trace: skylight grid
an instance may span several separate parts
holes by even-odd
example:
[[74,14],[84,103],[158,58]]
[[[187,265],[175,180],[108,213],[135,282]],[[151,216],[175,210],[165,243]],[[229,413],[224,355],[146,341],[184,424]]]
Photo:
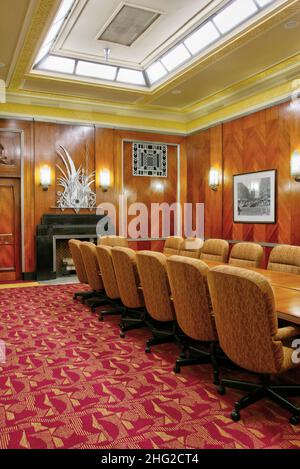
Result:
[[258,8],[253,0],[235,0],[223,9],[217,14],[213,17],[213,21],[216,26],[220,32],[224,35],[233,29],[237,26],[241,24],[256,13],[258,12]]
[[167,75],[167,71],[160,61],[156,61],[158,62],[154,62],[150,67],[148,67],[146,71],[150,82],[152,84],[156,82],[162,78],[166,75]]
[[75,64],[75,60],[67,58],[55,56],[48,55],[41,63],[40,65],[41,69],[56,72],[72,74],[74,73]]
[[185,46],[181,43],[174,48],[169,52],[162,57],[161,60],[162,63],[170,73],[172,71],[188,60],[191,56],[191,55]]
[[185,46],[187,47],[191,54],[195,55],[196,54],[220,38],[220,34],[215,27],[211,21],[202,26],[188,37],[184,42]]
[[137,86],[151,86],[163,79],[184,64],[189,63],[192,58],[205,51],[208,47],[216,44],[239,26],[243,25],[248,20],[254,17],[270,5],[278,2],[278,0],[233,0],[228,3],[203,24],[199,26],[183,40],[165,53],[144,70],[140,70],[113,65],[92,62],[53,55],[50,50],[76,0],[62,0],[59,9],[45,38],[39,51],[34,64],[34,68],[46,71],[71,74],[78,76],[94,78],[96,80],[107,80],[113,82],[120,82]]
[[76,69],[75,74],[88,77],[92,77],[100,79],[110,80],[114,80],[116,76],[117,71],[117,67],[89,62],[83,61],[78,61]]
[[143,72],[141,71],[136,70],[132,69],[120,68],[117,77],[117,81],[120,82],[132,84],[145,86],[146,84]]

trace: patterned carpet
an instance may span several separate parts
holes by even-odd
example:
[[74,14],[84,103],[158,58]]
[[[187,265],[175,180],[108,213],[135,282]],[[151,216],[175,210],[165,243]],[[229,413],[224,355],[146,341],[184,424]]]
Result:
[[233,402],[240,395],[230,389],[225,397],[218,396],[211,382],[210,366],[206,365],[183,369],[181,375],[174,375],[172,369],[177,350],[174,345],[157,346],[151,355],[144,354],[144,344],[148,334],[145,330],[133,331],[124,339],[119,338],[118,317],[108,318],[101,324],[86,306],[72,300],[73,292],[79,289],[79,285],[68,285],[0,290],[0,338],[7,344],[7,363],[0,368],[0,448],[227,448],[300,448],[300,428],[289,425],[286,412],[270,402],[263,401],[243,411],[243,420],[235,424],[229,417]]

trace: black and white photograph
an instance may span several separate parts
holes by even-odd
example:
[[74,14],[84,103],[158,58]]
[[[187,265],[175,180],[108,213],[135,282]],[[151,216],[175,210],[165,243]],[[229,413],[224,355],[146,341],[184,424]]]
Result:
[[233,176],[234,210],[234,223],[275,223],[276,215],[276,170],[269,170],[258,172],[241,174]]

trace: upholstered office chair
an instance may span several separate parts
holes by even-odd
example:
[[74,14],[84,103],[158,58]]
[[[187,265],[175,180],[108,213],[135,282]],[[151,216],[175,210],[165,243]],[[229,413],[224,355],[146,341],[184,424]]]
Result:
[[195,238],[191,237],[187,237],[189,238],[184,239],[180,247],[179,254],[181,256],[199,259],[202,247],[203,247],[204,241],[200,238],[195,237]]
[[291,424],[297,424],[299,420],[300,408],[283,396],[291,396],[300,395],[300,386],[273,384],[271,380],[271,375],[277,375],[295,367],[292,356],[295,351],[291,346],[293,338],[300,333],[300,329],[292,326],[278,329],[278,325],[274,295],[271,285],[265,277],[258,273],[244,269],[228,266],[219,266],[212,269],[208,275],[209,284],[218,335],[221,348],[231,360],[239,366],[249,371],[258,373],[261,381],[257,383],[232,379],[221,379],[220,394],[224,393],[226,386],[251,392],[235,403],[235,408],[231,415],[232,419],[236,421],[240,420],[240,411],[261,399],[267,397],[288,410],[292,413]]
[[[185,346],[185,350],[189,352],[189,358],[179,358],[176,362],[174,372],[180,372],[180,367],[202,363],[212,363],[213,367],[215,384],[219,384],[218,371],[218,367],[216,357],[216,347],[218,340],[216,329],[213,316],[207,281],[207,276],[209,269],[206,264],[199,260],[195,259],[178,256],[172,256],[167,259],[167,267],[175,310],[177,321],[179,326],[186,336],[187,340]],[[205,350],[199,346],[202,341],[210,346],[210,350]],[[193,354],[196,350],[198,357]]]
[[96,247],[96,252],[99,266],[101,273],[102,280],[107,298],[110,302],[112,309],[106,310],[101,310],[99,314],[99,320],[102,320],[104,316],[110,315],[123,314],[125,310],[121,303],[120,296],[114,269],[111,251],[112,249],[111,247],[104,245],[100,245]]
[[168,342],[172,342],[176,340],[175,329],[176,325],[173,304],[170,298],[170,288],[166,268],[167,259],[165,255],[159,252],[143,251],[137,252],[137,264],[144,296],[145,305],[148,313],[153,321],[149,321],[149,326],[152,332],[153,337],[147,341],[146,348],[148,354],[151,350],[151,346]]
[[226,263],[228,259],[229,245],[227,241],[220,239],[209,239],[204,242],[200,255],[200,259],[204,261],[206,260],[211,261],[222,262]]
[[238,267],[246,268],[249,267],[259,268],[260,267],[263,255],[263,247],[256,243],[246,242],[242,242],[234,245],[231,251],[229,260],[229,264]]
[[[88,280],[80,248],[81,241],[74,239],[70,239],[68,242],[69,249],[73,260],[76,272],[79,282],[83,284],[88,284]],[[85,299],[91,298],[95,295],[94,291],[79,291],[74,294],[74,299],[80,298]]]
[[268,264],[268,268],[269,270],[285,272],[297,274],[300,274],[300,246],[281,245],[273,248],[271,252]]
[[82,242],[80,246],[82,257],[84,264],[88,282],[90,286],[94,292],[97,299],[93,299],[87,300],[88,305],[89,305],[94,313],[98,306],[102,306],[108,304],[108,303],[103,284],[100,271],[96,253],[96,245],[90,242]]
[[178,255],[181,247],[182,243],[184,240],[181,236],[169,236],[166,240],[164,245],[163,254],[166,256],[174,255]]
[[125,332],[134,329],[146,326],[145,319],[146,313],[144,305],[144,301],[142,289],[140,286],[140,280],[138,272],[135,251],[129,248],[121,247],[114,247],[111,252],[116,279],[121,300],[125,308],[125,312],[120,324],[121,333],[121,337],[125,337]]
[[112,247],[117,246],[124,247],[128,247],[128,242],[127,238],[120,236],[113,235],[109,235],[107,236],[103,236],[99,238],[98,239],[98,245],[104,245]]

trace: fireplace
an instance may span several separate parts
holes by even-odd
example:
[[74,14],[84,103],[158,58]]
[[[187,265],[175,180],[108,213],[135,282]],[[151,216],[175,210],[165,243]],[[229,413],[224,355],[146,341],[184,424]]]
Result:
[[94,242],[97,241],[96,227],[98,222],[104,215],[84,214],[85,215],[44,214],[37,228],[37,237],[36,241],[37,247],[37,280],[46,280],[53,279],[66,273],[73,270],[67,268],[72,266],[68,265],[63,266],[62,259],[67,259],[71,257],[68,247],[68,240],[72,238]]

